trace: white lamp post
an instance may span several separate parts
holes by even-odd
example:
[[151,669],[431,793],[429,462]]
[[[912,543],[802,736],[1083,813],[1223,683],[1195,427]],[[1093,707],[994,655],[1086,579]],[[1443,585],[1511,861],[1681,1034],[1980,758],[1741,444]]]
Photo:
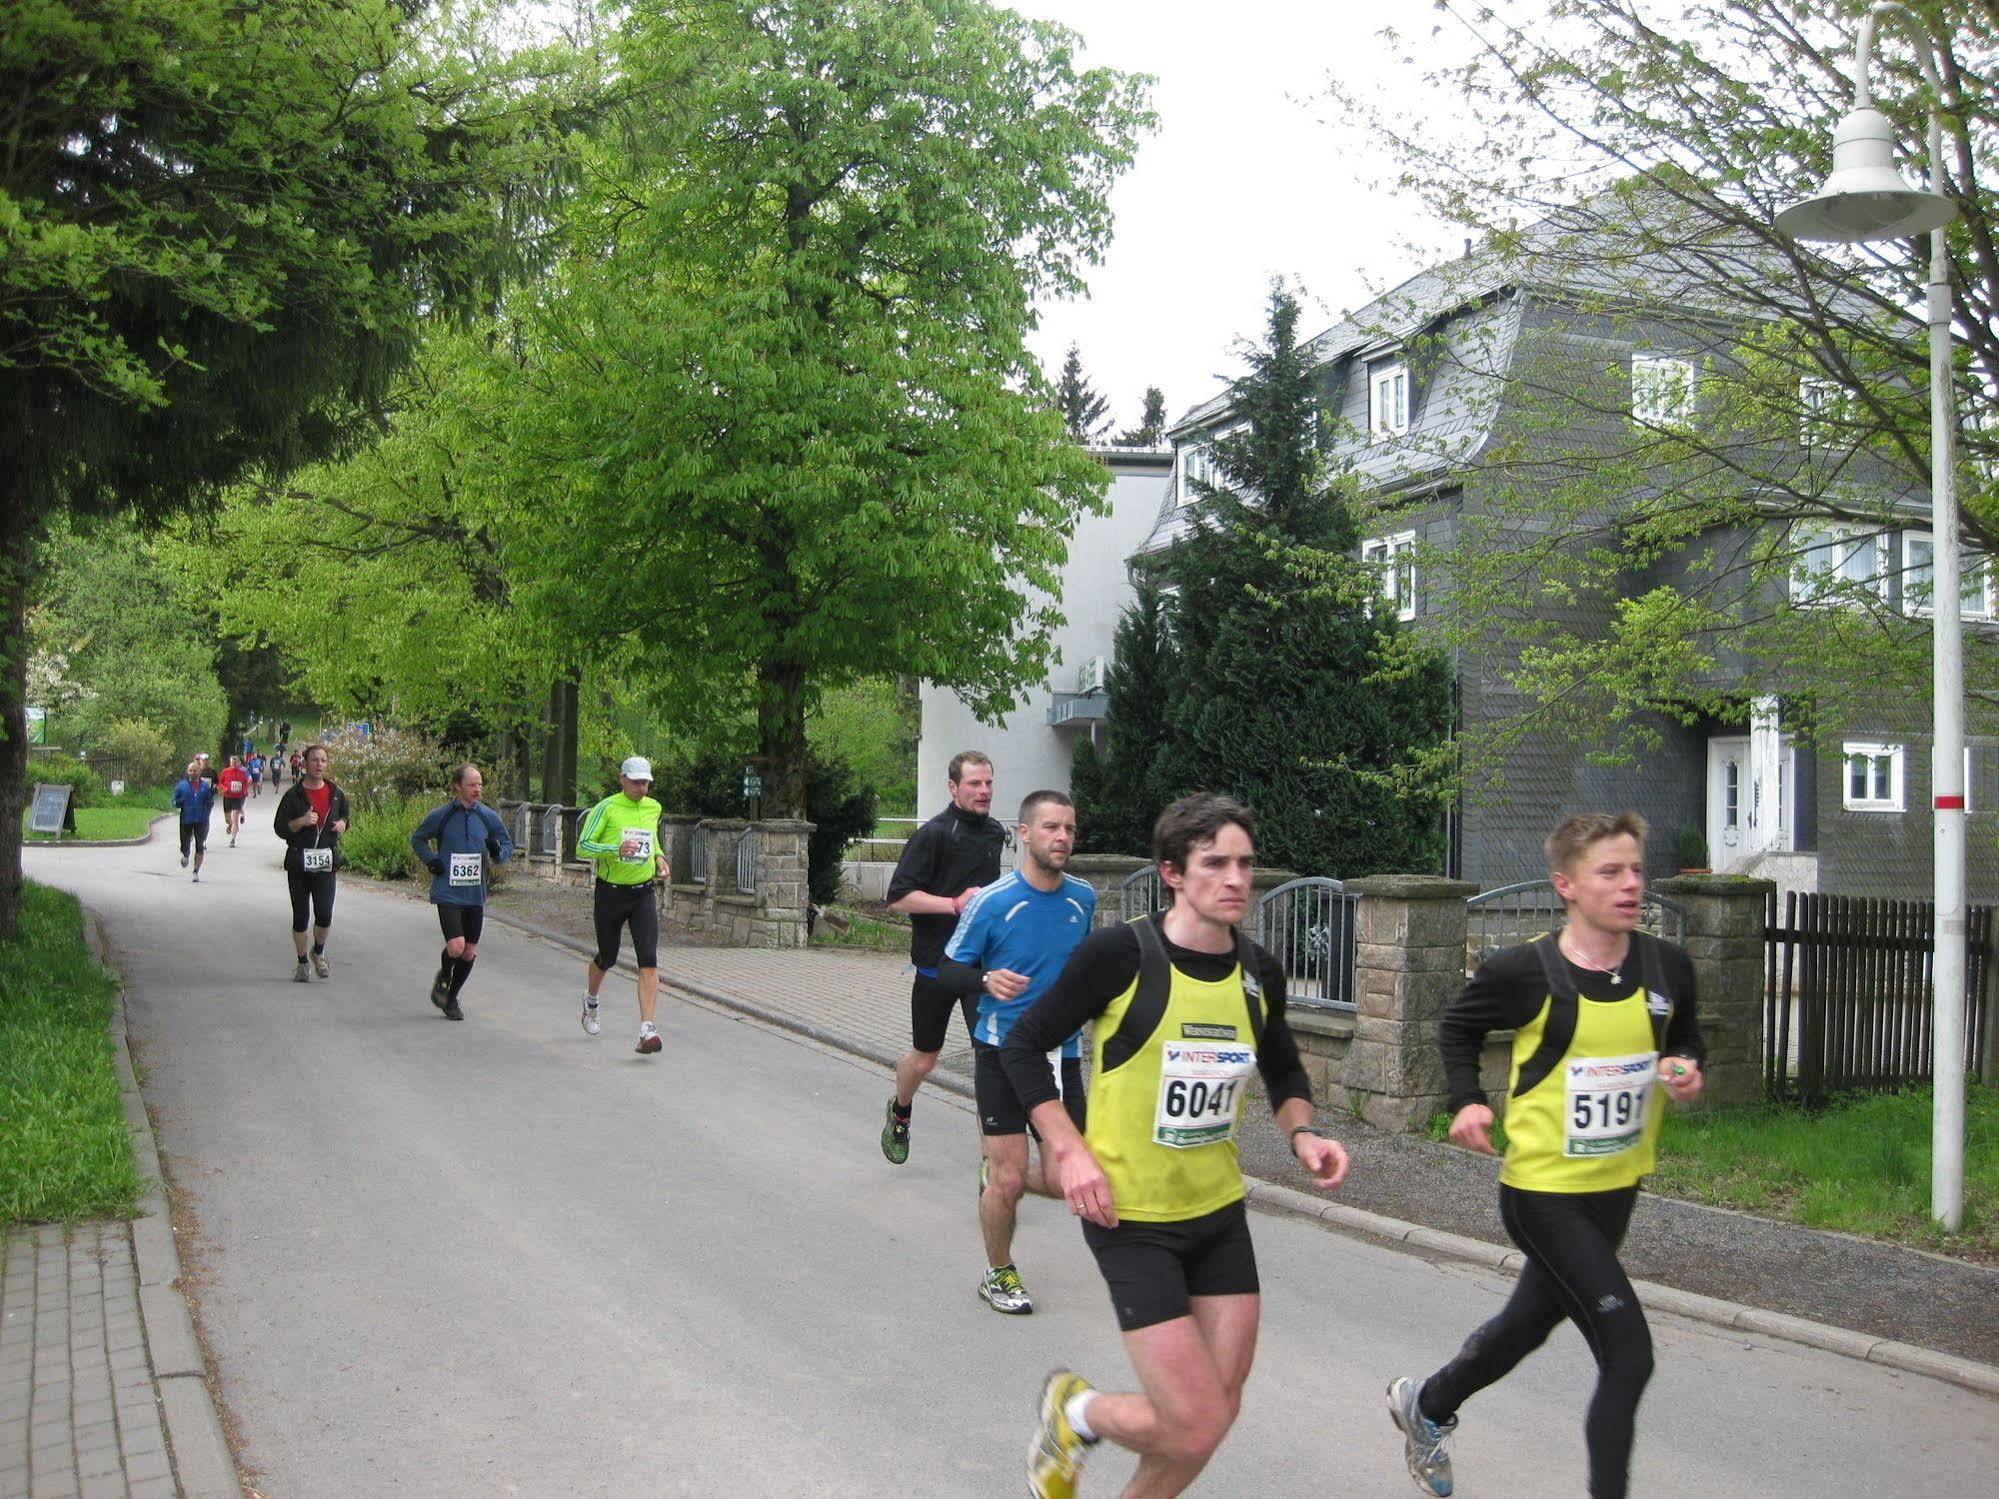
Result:
[[1819,194],[1778,214],[1776,227],[1793,238],[1842,242],[1881,241],[1929,233],[1931,260],[1928,301],[1932,445],[1933,613],[1933,802],[1935,941],[1933,972],[1933,1137],[1932,1216],[1953,1232],[1961,1225],[1964,1169],[1967,927],[1965,885],[1963,670],[1958,509],[1955,490],[1949,275],[1944,229],[1958,211],[1939,190],[1945,178],[1941,125],[1936,101],[1928,112],[1929,190],[1907,185],[1892,162],[1893,133],[1888,120],[1870,105],[1869,69],[1876,17],[1896,11],[1911,19],[1924,75],[1937,102],[1942,93],[1930,39],[1919,18],[1900,4],[1881,4],[1861,19],[1856,42],[1854,107],[1835,132],[1834,171]]

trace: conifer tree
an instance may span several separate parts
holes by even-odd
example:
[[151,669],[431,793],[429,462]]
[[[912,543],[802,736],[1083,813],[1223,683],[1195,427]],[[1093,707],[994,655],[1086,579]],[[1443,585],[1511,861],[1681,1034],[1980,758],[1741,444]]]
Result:
[[1086,740],[1079,743],[1072,764],[1072,793],[1076,801],[1080,843],[1087,851],[1148,855],[1153,821],[1161,809],[1174,798],[1174,788],[1164,774],[1163,751],[1168,731],[1168,710],[1177,689],[1177,664],[1168,620],[1169,602],[1155,578],[1140,576],[1133,605],[1123,615],[1115,633],[1113,655],[1106,677],[1108,743],[1102,750]]
[[1067,352],[1057,386],[1058,409],[1071,436],[1079,442],[1100,441],[1111,425],[1107,418],[1108,400],[1094,389],[1084,374],[1078,346],[1072,342]]
[[1161,387],[1149,386],[1144,393],[1142,416],[1138,426],[1126,429],[1116,440],[1119,445],[1135,447],[1154,447],[1160,442],[1165,426],[1165,399]]
[[1352,481],[1330,473],[1318,446],[1319,401],[1316,371],[1297,339],[1298,301],[1279,284],[1270,294],[1267,344],[1249,355],[1249,372],[1231,384],[1230,417],[1247,425],[1213,445],[1218,484],[1204,485],[1191,533],[1171,550],[1164,566],[1178,589],[1170,613],[1179,687],[1170,701],[1156,784],[1224,791],[1245,800],[1259,814],[1259,861],[1342,878],[1374,872],[1432,872],[1443,854],[1437,799],[1417,785],[1413,764],[1450,733],[1449,678],[1443,658],[1403,636],[1392,613],[1378,608],[1378,578],[1358,557]]

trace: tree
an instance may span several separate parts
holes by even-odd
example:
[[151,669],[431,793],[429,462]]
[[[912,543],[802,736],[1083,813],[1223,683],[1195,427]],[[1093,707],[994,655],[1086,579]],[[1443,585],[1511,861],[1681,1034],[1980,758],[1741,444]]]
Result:
[[1138,427],[1126,429],[1116,440],[1119,446],[1153,447],[1158,445],[1163,435],[1166,421],[1165,398],[1160,387],[1150,386],[1145,389],[1141,419]]
[[1097,392],[1084,375],[1078,346],[1073,343],[1068,348],[1056,388],[1057,406],[1069,434],[1079,443],[1099,442],[1110,427],[1107,399]]
[[1245,425],[1213,444],[1218,483],[1204,486],[1190,532],[1167,553],[1163,569],[1176,587],[1171,618],[1178,677],[1162,757],[1168,785],[1228,791],[1257,810],[1259,857],[1309,873],[1345,877],[1377,872],[1427,872],[1441,867],[1443,851],[1437,792],[1417,774],[1422,756],[1447,739],[1451,728],[1449,678],[1443,658],[1402,633],[1392,614],[1379,608],[1379,578],[1357,558],[1356,490],[1350,479],[1330,472],[1319,447],[1321,413],[1314,360],[1297,339],[1298,300],[1279,284],[1270,292],[1267,343],[1247,352],[1248,371],[1229,387],[1229,418]]
[[[1398,130],[1399,113],[1336,90],[1398,153],[1400,187],[1478,236],[1480,249],[1455,269],[1469,291],[1511,280],[1566,311],[1573,340],[1669,336],[1695,363],[1690,420],[1633,420],[1621,376],[1547,358],[1481,371],[1518,419],[1469,479],[1491,503],[1450,554],[1419,559],[1455,607],[1441,622],[1455,645],[1502,646],[1527,711],[1495,729],[1499,741],[1581,727],[1613,759],[1642,746],[1658,717],[1742,716],[1749,693],[1783,693],[1787,719],[1824,733],[1928,694],[1928,629],[1915,610],[1879,607],[1888,583],[1851,586],[1822,566],[1834,532],[1882,539],[1909,529],[1927,494],[1929,419],[1920,308],[1928,257],[1903,244],[1832,250],[1790,242],[1773,227],[1777,210],[1816,191],[1829,169],[1833,126],[1852,104],[1848,53],[1860,5],[1797,0],[1754,6],[1710,0],[1669,7],[1638,0],[1517,0],[1475,8],[1450,1],[1429,84],[1462,100],[1469,128],[1444,136]],[[1940,55],[1943,98],[1932,96],[1899,21],[1882,28],[1873,102],[1895,120],[1903,162],[1924,174],[1927,113],[1940,105],[1946,126],[1946,192],[1962,215],[1950,234],[1966,546],[1988,556],[1999,544],[1999,425],[1983,419],[1999,381],[1999,259],[1991,165],[1999,128],[1993,0],[1936,0],[1917,9]],[[1999,665],[1974,642],[1967,662],[1973,703],[1999,709]],[[1921,592],[1919,569],[1897,584]]]
[[544,150],[554,107],[546,57],[520,51],[497,63],[480,38],[491,18],[472,5],[426,18],[419,7],[372,0],[345,6],[278,0],[245,11],[224,0],[97,0],[91,4],[10,6],[0,64],[0,91],[14,103],[0,179],[0,545],[0,940],[12,935],[19,911],[26,594],[37,538],[55,515],[131,512],[150,522],[196,506],[255,465],[284,468],[352,442],[371,403],[407,358],[421,321],[488,305],[514,253],[522,207],[552,174]]
[[868,677],[907,672],[958,690],[982,713],[999,714],[1048,669],[1056,576],[1077,515],[1100,504],[1106,474],[1064,434],[1025,340],[1037,294],[1075,288],[1108,236],[1107,191],[1148,122],[1141,82],[1104,70],[1076,71],[1070,33],[972,0],[853,4],[824,0],[653,0],[633,6],[620,35],[621,69],[640,101],[630,133],[591,157],[592,192],[570,222],[576,256],[519,317],[525,365],[504,377],[512,414],[502,489],[516,498],[511,533],[536,564],[513,569],[515,604],[561,623],[571,640],[641,658],[676,723],[725,725],[753,713],[769,811],[796,816],[804,806],[808,715],[821,692]]
[[1076,801],[1080,845],[1090,851],[1150,856],[1152,822],[1179,791],[1166,777],[1165,759],[1170,730],[1169,710],[1180,685],[1169,616],[1169,602],[1155,577],[1142,572],[1136,580],[1134,601],[1119,620],[1106,679],[1106,747],[1101,750],[1088,739],[1079,741],[1072,762],[1072,786]]

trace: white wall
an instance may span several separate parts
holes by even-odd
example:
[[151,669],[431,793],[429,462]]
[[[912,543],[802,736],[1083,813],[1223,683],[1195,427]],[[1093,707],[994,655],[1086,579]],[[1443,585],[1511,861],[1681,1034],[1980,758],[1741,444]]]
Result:
[[1069,790],[1073,744],[1091,732],[1087,722],[1055,727],[1046,722],[1053,691],[1074,691],[1079,667],[1094,655],[1111,656],[1116,623],[1133,596],[1124,565],[1152,531],[1171,474],[1162,457],[1142,470],[1109,454],[1113,474],[1107,513],[1083,518],[1071,539],[1059,603],[1067,621],[1053,636],[1060,655],[1051,680],[1029,692],[1026,703],[997,727],[980,724],[953,692],[925,683],[920,690],[921,725],[918,758],[918,817],[932,816],[948,803],[948,762],[959,751],[978,748],[993,760],[995,782],[994,815],[1010,823],[1022,797],[1036,789]]

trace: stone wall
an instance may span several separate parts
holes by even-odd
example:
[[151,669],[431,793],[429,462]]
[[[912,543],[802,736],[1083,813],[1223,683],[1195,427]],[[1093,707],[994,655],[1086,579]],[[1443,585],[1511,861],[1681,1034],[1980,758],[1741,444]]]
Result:
[[[809,911],[808,846],[814,823],[792,820],[702,819],[678,815],[662,818],[662,839],[670,839],[672,878],[670,916],[691,931],[710,935],[722,945],[776,950],[802,948],[807,944]],[[745,835],[754,838],[754,863],[747,890],[738,881],[738,848]],[[694,843],[705,839],[708,857],[705,879],[694,879]]]

